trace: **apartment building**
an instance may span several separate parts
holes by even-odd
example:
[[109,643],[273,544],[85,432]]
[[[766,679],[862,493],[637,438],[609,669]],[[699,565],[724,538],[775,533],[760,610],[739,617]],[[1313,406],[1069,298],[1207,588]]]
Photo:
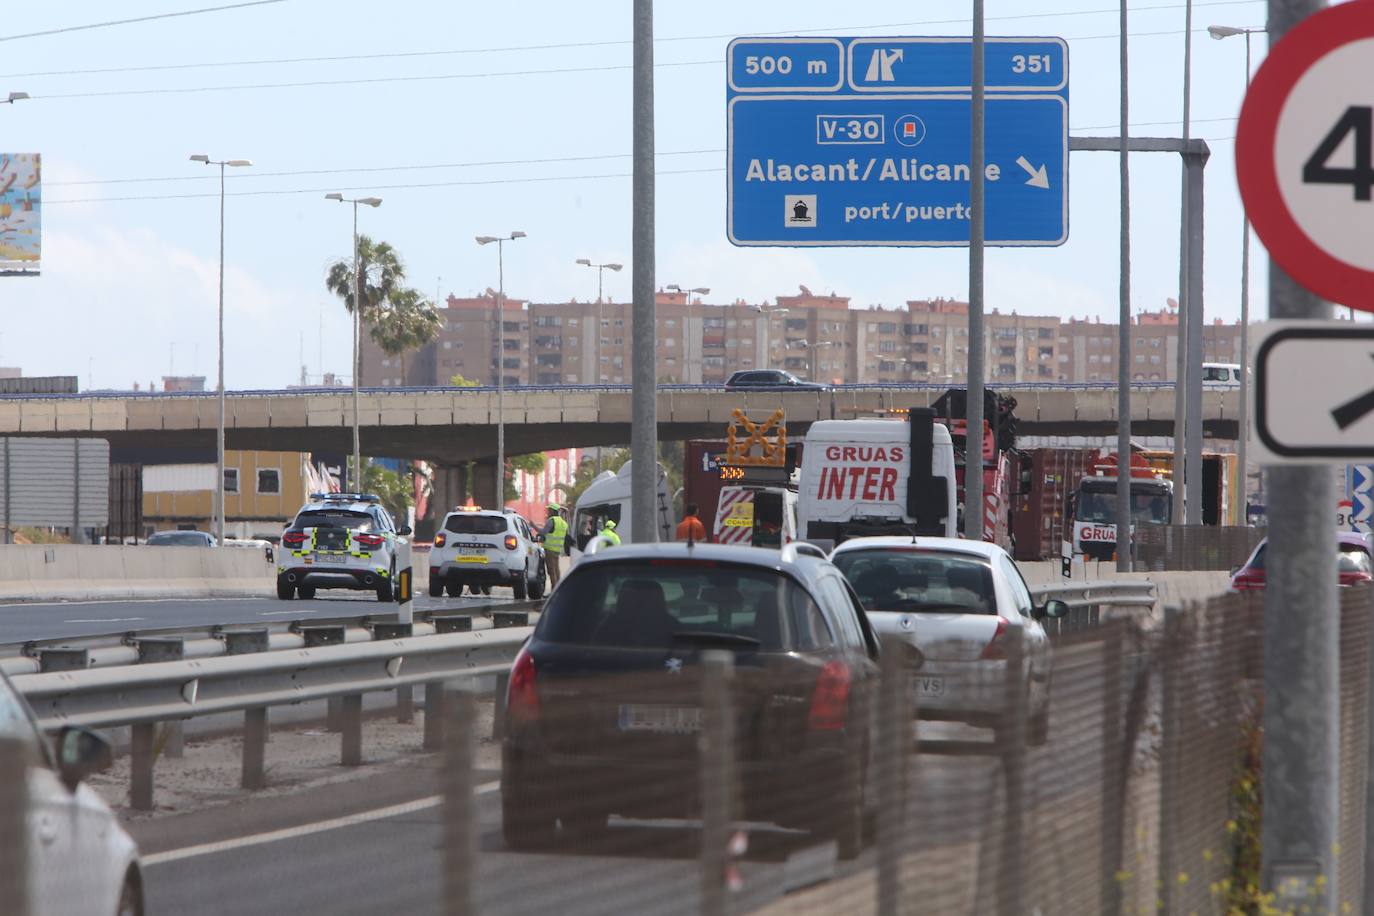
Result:
[[[804,379],[828,382],[965,384],[968,365],[968,302],[942,298],[909,300],[901,307],[851,308],[851,298],[830,293],[821,296],[802,286],[797,295],[778,295],[774,302],[713,304],[683,292],[661,291],[657,294],[656,358],[660,382],[720,384],[735,371],[760,367],[783,368]],[[435,342],[400,357],[387,356],[364,334],[362,383],[369,386],[446,385],[454,375],[488,385],[496,383],[498,361],[506,385],[627,384],[631,379],[632,305],[626,302],[580,301],[533,303],[509,297],[503,311],[504,341],[497,344],[498,295],[488,288],[481,296],[446,298],[443,330]],[[995,307],[984,315],[984,361],[987,383],[1112,381],[1117,377],[1117,327],[1096,320],[1004,313]],[[1171,308],[1139,314],[1132,326],[1131,377],[1143,381],[1172,381],[1177,357],[1177,315]],[[1216,321],[1204,327],[1204,361],[1239,362],[1239,326]]]

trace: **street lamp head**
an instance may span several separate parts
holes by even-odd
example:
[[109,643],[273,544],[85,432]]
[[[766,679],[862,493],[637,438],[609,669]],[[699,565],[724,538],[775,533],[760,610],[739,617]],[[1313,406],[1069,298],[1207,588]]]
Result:
[[332,192],[325,195],[325,199],[335,201],[342,202],[344,198],[341,193],[337,192]]
[[669,284],[666,288],[671,291],[682,292],[682,288],[676,284]]
[[582,258],[578,258],[575,263],[579,265],[586,266],[590,267],[593,266],[590,259]]
[[375,208],[381,205],[383,199],[376,197],[370,197],[366,198],[358,199],[357,203],[363,204]]
[[512,231],[509,238],[512,240],[527,237],[525,232],[521,231]]
[[706,295],[710,293],[710,288],[702,287],[694,288],[689,291],[695,293],[702,295]]
[[244,167],[251,166],[252,164],[251,160],[243,159],[232,159],[225,162],[226,165],[232,167]]
[[480,245],[486,245],[501,240],[492,236],[476,236],[476,242]]
[[1208,32],[1211,37],[1216,40],[1220,40],[1232,36],[1244,34],[1246,30],[1242,28],[1216,25],[1208,26]]
[[193,154],[188,158],[192,161],[208,164],[209,162],[209,157],[205,154]]
[[610,264],[600,265],[611,270],[618,272],[623,269],[623,265],[618,263],[608,263]]
[[29,93],[21,91],[16,91],[8,94],[7,102],[12,104],[17,101],[31,99]]

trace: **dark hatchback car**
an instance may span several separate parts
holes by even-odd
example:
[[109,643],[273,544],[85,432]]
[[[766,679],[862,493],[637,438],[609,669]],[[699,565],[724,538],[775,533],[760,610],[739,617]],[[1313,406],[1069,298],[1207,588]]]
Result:
[[725,390],[749,390],[753,389],[807,391],[830,391],[830,386],[820,383],[803,381],[788,372],[780,370],[742,370],[734,373],[725,381]]
[[701,726],[702,652],[713,649],[733,652],[736,768],[742,819],[805,829],[836,841],[843,858],[861,851],[879,644],[844,579],[830,562],[787,545],[782,551],[710,545],[621,545],[584,556],[553,592],[529,641],[519,654],[510,673],[501,783],[504,837],[513,849],[537,848],[556,838],[557,826],[574,835],[593,836],[606,828],[609,815],[633,818],[690,818],[699,813],[698,739]]

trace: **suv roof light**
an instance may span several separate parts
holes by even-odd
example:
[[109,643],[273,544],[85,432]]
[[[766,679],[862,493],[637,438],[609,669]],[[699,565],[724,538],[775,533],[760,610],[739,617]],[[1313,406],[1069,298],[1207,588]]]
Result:
[[329,502],[334,501],[342,501],[380,503],[382,498],[375,494],[353,493],[314,493],[309,495],[312,500]]

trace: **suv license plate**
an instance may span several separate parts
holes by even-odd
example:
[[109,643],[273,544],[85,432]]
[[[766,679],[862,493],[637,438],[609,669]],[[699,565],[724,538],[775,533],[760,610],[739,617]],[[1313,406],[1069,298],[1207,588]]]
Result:
[[650,705],[627,704],[619,706],[619,727],[621,731],[640,731],[667,734],[693,734],[701,731],[701,714],[699,708]]
[[458,554],[461,556],[479,556],[485,554],[485,548],[469,546],[465,546],[458,549]]
[[943,677],[918,677],[914,678],[916,693],[918,697],[943,697],[945,693],[945,682]]

